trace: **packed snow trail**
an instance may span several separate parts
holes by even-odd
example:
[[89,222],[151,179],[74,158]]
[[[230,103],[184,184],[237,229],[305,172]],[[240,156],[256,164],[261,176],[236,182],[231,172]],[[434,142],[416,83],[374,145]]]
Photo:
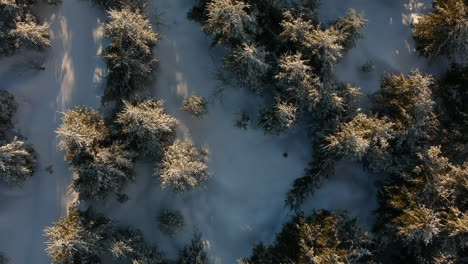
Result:
[[[268,136],[256,127],[256,114],[263,101],[245,89],[227,88],[221,100],[213,100],[209,107],[209,114],[199,121],[179,109],[184,97],[193,93],[210,97],[217,84],[214,77],[223,49],[210,49],[211,40],[202,32],[199,24],[186,19],[186,14],[193,4],[194,0],[152,0],[149,11],[153,19],[159,13],[157,29],[165,37],[154,51],[159,63],[152,92],[156,99],[165,99],[168,112],[180,120],[178,138],[187,138],[210,149],[211,158],[209,165],[213,175],[206,188],[178,195],[159,188],[159,181],[153,178],[153,164],[139,162],[136,166],[136,181],[124,188],[130,199],[124,204],[113,201],[95,204],[95,210],[120,221],[122,225],[132,224],[141,229],[149,242],[156,242],[171,258],[175,258],[178,250],[189,241],[194,231],[201,232],[216,263],[235,263],[236,259],[249,255],[252,245],[262,240],[269,244],[292,213],[284,206],[284,198],[294,179],[301,176],[311,157],[310,144],[304,128],[296,128],[282,136]],[[60,123],[61,112],[76,105],[98,108],[103,90],[98,76],[104,66],[101,58],[97,55],[104,45],[100,28],[105,15],[100,8],[81,0],[65,0],[62,4],[41,10],[42,18],[51,24],[52,46],[44,55],[46,59],[46,71],[18,73],[10,67],[19,57],[0,59],[1,87],[13,93],[20,104],[16,125],[40,155],[38,171],[23,189],[10,189],[0,185],[0,250],[6,253],[15,264],[50,263],[46,255],[42,230],[66,213],[66,203],[74,197],[66,192],[73,175],[63,160],[63,153],[56,148],[57,140],[54,132]],[[417,67],[436,73],[438,67],[430,66],[414,52],[408,20],[415,9],[422,10],[428,7],[428,0],[422,3],[412,0],[353,0],[349,1],[329,0],[322,3],[319,13],[324,23],[345,14],[348,8],[365,11],[369,22],[363,37],[337,67],[339,80],[354,82],[368,91],[377,90],[380,74],[386,71],[405,71]],[[307,213],[314,208],[348,209],[366,225],[372,224],[372,211],[375,207],[374,175],[363,173],[358,164],[343,161],[337,165],[335,177],[324,181],[322,188],[302,207]],[[173,239],[158,232],[156,218],[161,208],[180,209],[185,217],[187,227]],[[247,130],[234,127],[234,120],[239,119],[242,107],[249,111],[253,120]],[[361,66],[368,60],[374,60],[376,71],[369,74],[360,73]],[[50,165],[54,165],[52,175],[44,170]]]
[[[19,104],[18,112],[15,118],[15,128],[27,138],[27,142],[32,144],[39,156],[36,172],[23,188],[10,188],[0,184],[0,250],[8,256],[11,264],[51,263],[45,252],[43,229],[66,213],[67,202],[73,197],[67,194],[67,188],[71,181],[72,173],[64,161],[64,153],[58,150],[55,131],[61,122],[61,112],[77,105],[85,105],[97,108],[101,104],[98,95],[102,94],[102,90],[97,88],[95,74],[103,65],[102,59],[96,54],[101,46],[100,17],[104,14],[86,1],[76,0],[67,0],[56,6],[42,6],[36,10],[40,15],[42,21],[50,23],[52,47],[44,53],[24,53],[19,56],[0,59],[0,88],[12,92]],[[25,60],[25,56],[45,59],[45,71],[25,71],[17,64]],[[53,173],[45,171],[49,165]]]

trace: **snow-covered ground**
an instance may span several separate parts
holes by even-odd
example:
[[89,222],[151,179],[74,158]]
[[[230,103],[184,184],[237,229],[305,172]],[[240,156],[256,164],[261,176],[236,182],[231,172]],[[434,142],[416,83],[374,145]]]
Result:
[[[167,111],[180,120],[178,136],[206,146],[210,150],[211,158],[209,164],[213,177],[204,189],[185,194],[175,194],[160,189],[158,180],[152,178],[153,164],[138,163],[136,167],[137,181],[124,189],[131,199],[123,204],[112,201],[96,204],[95,209],[109,217],[120,220],[123,225],[131,224],[142,229],[148,242],[156,242],[172,258],[188,242],[195,231],[200,231],[210,247],[210,253],[218,263],[234,263],[237,258],[249,255],[251,245],[261,240],[270,243],[292,212],[283,206],[285,195],[294,179],[301,176],[311,157],[310,148],[305,129],[297,128],[283,136],[267,136],[252,123],[246,131],[233,126],[242,108],[248,109],[255,121],[256,110],[262,103],[262,99],[243,89],[227,89],[221,101],[212,99],[208,115],[197,121],[179,109],[184,97],[193,93],[209,97],[217,85],[212,76],[219,62],[220,49],[210,49],[211,40],[200,30],[200,25],[186,19],[186,13],[193,4],[193,0],[153,0],[149,12],[161,14],[158,29],[164,37],[155,50],[159,65],[151,91],[156,98],[165,100]],[[6,253],[14,264],[48,263],[42,230],[65,213],[67,202],[74,197],[66,192],[72,175],[63,159],[63,153],[56,148],[57,140],[54,132],[60,123],[60,112],[79,104],[99,109],[101,90],[98,76],[104,65],[98,54],[103,45],[101,26],[105,14],[85,0],[66,0],[60,5],[41,9],[42,18],[51,24],[52,48],[44,54],[46,71],[20,73],[12,66],[20,57],[0,59],[0,88],[11,91],[20,103],[15,125],[28,139],[40,155],[37,173],[22,189],[10,189],[0,185],[0,250]],[[323,0],[319,12],[323,22],[345,15],[349,7],[366,13],[369,23],[364,33],[364,39],[357,42],[357,47],[349,52],[337,68],[339,80],[353,82],[367,91],[376,91],[380,74],[386,71],[405,71],[417,67],[425,71],[439,73],[441,61],[430,64],[414,52],[409,23],[414,14],[429,7],[429,1],[399,0]],[[343,162],[337,165],[335,176],[325,181],[322,187],[302,208],[307,211],[315,208],[348,209],[367,226],[373,221],[371,211],[376,207],[374,182],[375,176],[362,171],[357,163]],[[161,208],[181,209],[188,224],[180,236],[170,238],[158,232],[155,218]],[[361,67],[368,60],[374,60],[376,71],[366,74],[361,73]],[[51,164],[54,171],[51,175],[44,169]],[[282,157],[285,151],[289,157]]]

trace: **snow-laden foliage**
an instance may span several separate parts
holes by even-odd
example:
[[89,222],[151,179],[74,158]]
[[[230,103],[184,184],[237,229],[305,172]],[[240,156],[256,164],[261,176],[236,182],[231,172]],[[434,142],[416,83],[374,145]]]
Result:
[[227,43],[234,45],[239,42],[248,42],[250,38],[249,34],[253,32],[257,29],[255,17],[249,13],[250,5],[241,0],[213,0],[207,4],[208,18],[205,25],[205,30],[214,35],[215,41],[216,44]]
[[110,139],[109,130],[104,120],[97,111],[83,107],[78,107],[72,110],[67,110],[64,114],[62,123],[57,132],[60,137],[59,147],[67,152],[64,159],[70,162],[72,170],[76,172],[78,177],[73,182],[71,187],[79,193],[81,199],[89,199],[93,198],[102,199],[106,198],[111,195],[118,194],[126,182],[133,180],[133,175],[132,170],[135,153],[128,151],[122,143],[117,141],[114,142]]
[[54,264],[73,264],[77,263],[88,264],[100,263],[99,256],[106,248],[106,243],[110,236],[114,223],[102,216],[92,214],[90,211],[83,212],[79,211],[75,205],[71,205],[68,211],[68,215],[62,218],[49,227],[45,228],[44,232],[47,239],[47,246],[46,251]]
[[128,140],[128,144],[132,145],[135,150],[141,155],[152,158],[161,156],[164,148],[173,143],[175,136],[175,127],[177,124],[177,120],[166,113],[163,107],[164,101],[142,100],[134,103],[130,103],[124,100],[124,108],[117,116],[116,122],[122,126],[122,131]]
[[236,73],[238,82],[241,86],[249,88],[257,94],[261,94],[265,86],[267,75],[270,69],[270,66],[267,61],[267,57],[270,53],[266,51],[264,47],[257,47],[256,45],[244,43],[242,46],[233,51],[232,55],[226,57],[224,61],[226,70]]
[[266,246],[261,243],[254,247],[251,257],[240,260],[240,264],[265,264],[288,263],[311,263],[318,264],[341,263],[373,263],[371,249],[373,239],[356,224],[356,219],[350,218],[348,213],[343,211],[333,211],[319,210],[308,216],[304,216],[302,213],[296,216],[289,222],[284,225],[282,231],[277,235],[274,243],[270,246]]
[[12,128],[13,124],[12,123],[12,119],[17,109],[17,104],[15,100],[13,95],[12,95],[6,91],[2,90],[0,90],[0,137],[7,130],[11,128]]
[[181,107],[181,109],[189,113],[193,116],[199,119],[201,119],[204,115],[208,113],[208,104],[207,100],[203,97],[199,96],[193,94],[193,95],[189,96],[185,98]]
[[263,128],[266,132],[275,134],[279,134],[284,131],[293,126],[296,120],[297,116],[298,107],[294,105],[284,102],[278,101],[271,107],[264,108],[261,112],[261,115],[259,121],[259,126]]
[[205,249],[203,242],[201,238],[201,234],[197,233],[198,234],[195,234],[192,240],[190,245],[185,247],[184,248],[180,253],[179,255],[179,259],[176,264],[207,264],[211,263]]
[[41,25],[32,13],[34,7],[35,1],[26,1],[4,0],[0,0],[0,55],[12,55],[22,48],[27,48],[42,49],[50,46],[49,33],[48,34],[49,26],[50,25],[46,24]]
[[422,16],[414,25],[414,30],[413,35],[416,41],[416,47],[422,55],[431,57],[441,55],[448,55],[452,61],[460,64],[465,67],[468,66],[468,2],[464,0],[436,0],[434,3],[435,10],[431,13]]
[[182,214],[179,210],[163,210],[159,215],[157,219],[158,220],[159,228],[160,231],[170,236],[173,236],[184,227],[184,218]]
[[364,17],[364,13],[357,13],[354,9],[350,9],[346,17],[341,18],[336,22],[335,27],[345,36],[342,43],[343,47],[347,49],[354,47],[356,40],[362,37],[361,30],[367,25],[367,21]]
[[127,261],[122,263],[143,264],[160,264],[167,263],[164,259],[163,254],[155,247],[151,247],[146,244],[144,240],[142,232],[140,230],[130,227],[129,228],[117,231],[113,236],[112,240],[109,244],[109,250],[113,258],[121,263],[120,260],[121,261]]
[[207,163],[209,157],[208,154],[208,150],[202,147],[198,147],[189,141],[176,141],[176,143],[166,149],[164,153],[163,158],[160,164],[158,164],[155,176],[161,180],[161,184],[163,188],[169,187],[174,191],[178,192],[189,191],[199,186],[203,186],[204,182],[209,178],[210,174]]
[[4,182],[9,185],[16,186],[20,186],[27,180],[32,177],[36,163],[36,155],[32,147],[21,141],[15,138],[12,142],[4,145],[0,145],[0,181]]
[[159,35],[153,31],[149,20],[138,10],[132,10],[129,8],[124,8],[120,10],[109,10],[110,22],[105,25],[104,32],[107,37],[111,38],[111,45],[103,52],[109,68],[109,73],[107,77],[107,86],[105,90],[103,100],[106,101],[122,99],[127,99],[140,89],[143,85],[151,76],[154,60],[152,54],[152,49],[157,41],[160,39]]

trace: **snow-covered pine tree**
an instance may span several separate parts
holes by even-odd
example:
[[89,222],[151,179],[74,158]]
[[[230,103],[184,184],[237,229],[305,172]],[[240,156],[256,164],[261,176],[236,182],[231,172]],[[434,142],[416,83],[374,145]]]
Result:
[[254,33],[258,28],[256,22],[255,16],[249,13],[250,5],[241,0],[214,0],[207,3],[207,16],[208,18],[204,26],[205,30],[214,36],[214,44],[224,44],[232,46],[235,46],[242,43],[249,43],[251,39],[250,34]]
[[77,107],[74,109],[65,111],[62,119],[62,123],[56,132],[60,138],[59,145],[60,149],[67,151],[65,159],[73,163],[79,164],[82,159],[91,154],[93,148],[97,146],[110,134],[104,120],[98,111],[84,107]]
[[15,100],[13,95],[6,91],[2,90],[0,90],[0,139],[2,138],[2,134],[13,126],[12,121],[12,119],[17,109],[17,104]]
[[203,185],[205,181],[209,178],[210,174],[207,163],[209,157],[208,154],[208,150],[202,147],[198,147],[189,141],[176,141],[176,143],[166,149],[161,162],[157,167],[155,177],[160,177],[162,188],[170,187],[174,191],[178,192],[189,191],[199,186]]
[[21,186],[27,179],[31,178],[34,172],[34,168],[36,164],[36,155],[32,147],[19,140],[15,138],[11,143],[4,145],[0,145],[0,181],[4,182],[9,185],[16,186]]
[[292,127],[296,121],[297,115],[298,107],[293,104],[287,103],[277,99],[277,102],[273,106],[265,108],[261,110],[261,114],[258,125],[265,130],[265,132],[276,134],[279,134]]
[[175,128],[177,121],[175,118],[165,113],[165,111],[163,107],[164,101],[156,101],[147,99],[131,103],[124,101],[124,108],[117,116],[116,122],[122,126],[122,131],[128,139],[128,143],[134,147],[135,151],[144,156],[150,158],[158,158],[162,155],[163,149],[174,142],[175,138]]
[[73,264],[77,263],[88,264],[100,263],[99,255],[105,251],[114,223],[110,220],[102,216],[93,214],[90,210],[83,212],[79,211],[76,205],[70,205],[67,216],[63,217],[51,226],[44,229],[45,236],[48,238],[46,251],[54,264]]
[[207,100],[203,97],[192,94],[192,95],[185,98],[181,107],[181,109],[189,113],[198,119],[200,119],[205,115],[208,113],[208,104]]
[[185,247],[184,248],[180,253],[179,255],[179,259],[176,264],[207,264],[211,263],[205,249],[203,242],[201,238],[201,234],[197,233],[198,234],[195,234],[192,240],[190,245]]
[[345,17],[341,18],[336,22],[335,27],[345,36],[341,44],[346,49],[354,48],[356,40],[362,37],[361,31],[366,26],[367,20],[363,17],[365,17],[364,13],[357,13],[354,9],[350,9]]
[[159,224],[159,230],[164,233],[170,236],[173,236],[184,227],[184,218],[182,214],[179,210],[165,210],[161,211],[157,219]]
[[240,85],[252,89],[256,94],[260,94],[264,91],[267,74],[270,70],[270,66],[267,61],[269,54],[264,47],[258,47],[252,44],[243,43],[241,46],[236,48],[231,55],[225,58],[224,62],[224,66],[228,71],[236,73]]
[[104,31],[105,35],[113,40],[110,45],[103,54],[109,67],[109,74],[107,78],[107,86],[105,90],[103,100],[105,101],[127,99],[136,91],[140,89],[144,83],[150,78],[153,67],[154,60],[152,54],[153,45],[161,38],[152,28],[149,20],[138,10],[133,11],[129,8],[124,8],[120,10],[109,10],[110,22],[106,24]]
[[435,9],[432,13],[420,17],[414,25],[413,35],[416,42],[416,47],[422,55],[432,57],[440,55],[448,55],[451,60],[463,66],[468,66],[468,2],[464,0],[436,0],[433,5]]
[[13,36],[17,41],[16,45],[18,49],[22,47],[26,47],[40,49],[46,48],[50,46],[49,34],[48,32],[49,28],[48,24],[39,25],[36,20],[32,15],[28,14],[23,21],[16,21],[15,28],[11,30],[9,34]]

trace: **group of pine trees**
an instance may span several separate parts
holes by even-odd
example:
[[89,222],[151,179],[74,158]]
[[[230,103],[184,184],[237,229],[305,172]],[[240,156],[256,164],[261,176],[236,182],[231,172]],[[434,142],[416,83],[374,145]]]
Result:
[[53,264],[70,264],[101,263],[103,258],[111,258],[113,263],[152,264],[168,264],[172,263],[183,264],[208,264],[208,260],[200,234],[196,234],[192,240],[190,245],[181,250],[178,260],[174,262],[167,259],[163,253],[155,246],[148,245],[145,241],[141,231],[133,227],[117,228],[117,222],[95,213],[90,208],[82,212],[77,204],[73,204],[69,207],[67,216],[61,218],[51,226],[46,228],[44,232],[47,239],[47,246],[46,251],[50,258]]
[[[334,67],[346,51],[353,47],[366,23],[362,14],[350,10],[347,16],[325,26],[318,21],[316,12],[317,2],[313,0],[293,1],[199,0],[189,13],[189,18],[201,22],[206,32],[214,37],[213,45],[222,45],[230,51],[224,59],[223,78],[231,78],[230,83],[249,88],[255,93],[271,98],[274,103],[260,110],[259,126],[269,133],[279,134],[291,127],[301,118],[311,123],[314,140],[314,161],[304,177],[297,179],[285,202],[293,209],[299,209],[302,203],[320,184],[320,178],[331,174],[336,161],[344,159],[361,161],[367,170],[386,174],[387,178],[379,185],[377,220],[372,235],[362,235],[358,227],[350,225],[343,213],[318,211],[307,217],[299,215],[286,225],[271,246],[258,245],[250,258],[240,260],[241,263],[438,263],[464,263],[468,258],[468,220],[467,207],[468,181],[467,97],[468,73],[467,69],[468,47],[468,2],[464,0],[437,0],[433,2],[434,11],[419,18],[412,32],[421,55],[431,57],[447,55],[454,66],[442,81],[415,70],[407,74],[388,73],[381,77],[381,89],[371,96],[372,106],[364,112],[356,106],[360,89],[335,81]],[[356,232],[344,233],[343,225]]]
[[0,89],[0,182],[6,183],[7,185],[14,186],[19,186],[23,185],[25,181],[32,177],[35,169],[36,161],[36,155],[32,147],[28,144],[16,137],[12,138],[6,134],[13,126],[12,120],[17,109],[17,104],[13,95]]
[[37,17],[32,12],[39,1],[37,0],[0,0],[0,55],[12,55],[22,48],[43,49],[50,46],[49,33],[48,34],[49,25],[45,24],[40,24]]

